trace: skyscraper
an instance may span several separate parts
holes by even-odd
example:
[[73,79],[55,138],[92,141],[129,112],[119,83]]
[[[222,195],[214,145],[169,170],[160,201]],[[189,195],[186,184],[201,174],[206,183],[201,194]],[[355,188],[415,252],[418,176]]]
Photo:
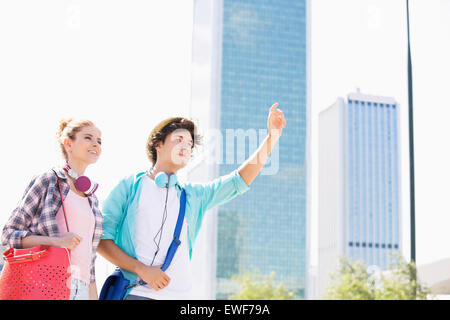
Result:
[[[308,122],[307,93],[308,74],[307,69],[307,2],[303,0],[269,0],[262,1],[222,0],[222,21],[220,85],[220,128],[225,142],[223,147],[224,161],[219,167],[219,175],[227,174],[252,154],[265,135],[263,130],[267,128],[268,108],[276,101],[286,115],[287,125],[268,163],[252,185],[250,191],[218,209],[217,233],[216,298],[223,299],[230,295],[234,289],[231,276],[259,270],[263,274],[276,273],[277,279],[289,289],[295,291],[298,298],[303,298],[305,293],[307,230],[307,222]],[[239,147],[239,141],[244,137],[250,146],[245,148]]]
[[399,118],[398,105],[393,98],[365,95],[358,92],[349,94],[346,102],[340,97],[334,105],[319,114],[319,264],[318,268],[319,292],[323,292],[329,281],[328,274],[335,270],[338,255],[343,255],[353,260],[361,260],[368,266],[375,266],[382,270],[386,270],[392,261],[391,253],[398,252],[401,246],[400,209],[400,200],[399,141],[398,130]]

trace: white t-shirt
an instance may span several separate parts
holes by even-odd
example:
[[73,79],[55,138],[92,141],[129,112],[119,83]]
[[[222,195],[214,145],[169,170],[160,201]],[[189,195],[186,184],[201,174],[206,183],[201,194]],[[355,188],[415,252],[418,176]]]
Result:
[[[151,265],[156,249],[160,234],[155,238],[162,225],[167,189],[158,187],[153,180],[146,176],[142,180],[142,187],[136,214],[134,240],[136,256],[138,260],[147,265]],[[181,245],[178,248],[169,267],[165,272],[170,278],[170,282],[168,286],[163,289],[156,291],[149,285],[134,287],[130,293],[132,295],[136,295],[158,300],[167,300],[190,299],[192,287],[192,275],[191,271],[187,235],[187,227],[186,220],[184,220],[180,236]],[[175,228],[179,213],[180,203],[177,193],[176,187],[170,187],[167,202],[167,216],[163,226],[161,240],[159,244],[159,250],[153,263],[154,266],[159,266],[163,264],[169,247],[172,241]]]

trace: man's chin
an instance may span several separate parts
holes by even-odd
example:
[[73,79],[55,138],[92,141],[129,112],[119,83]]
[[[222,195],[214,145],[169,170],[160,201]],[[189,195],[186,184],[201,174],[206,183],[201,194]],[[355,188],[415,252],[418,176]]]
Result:
[[186,167],[188,163],[188,161],[186,162],[184,162],[176,166],[178,166],[178,169],[182,169]]
[[189,160],[183,159],[176,159],[176,160],[172,162],[173,166],[177,168],[178,170],[183,168],[186,167],[189,162]]

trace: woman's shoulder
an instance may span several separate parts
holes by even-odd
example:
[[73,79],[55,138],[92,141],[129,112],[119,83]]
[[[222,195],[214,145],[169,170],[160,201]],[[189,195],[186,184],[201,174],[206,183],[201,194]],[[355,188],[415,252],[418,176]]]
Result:
[[48,185],[56,182],[56,177],[55,170],[54,172],[52,168],[48,170],[44,171],[34,175],[31,179],[29,186],[30,188],[33,187],[48,187]]
[[30,201],[30,199],[38,199],[44,196],[48,193],[50,186],[56,184],[56,177],[55,173],[51,170],[47,170],[34,175],[33,175],[30,180],[22,196],[22,200],[26,198]]

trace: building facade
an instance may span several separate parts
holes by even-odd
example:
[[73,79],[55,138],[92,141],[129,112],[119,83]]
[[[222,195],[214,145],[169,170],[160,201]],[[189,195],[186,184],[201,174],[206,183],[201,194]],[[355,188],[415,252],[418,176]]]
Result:
[[222,31],[220,81],[220,129],[224,138],[223,160],[219,167],[219,175],[226,174],[235,169],[254,152],[267,133],[267,118],[269,107],[276,101],[285,114],[288,123],[267,164],[253,183],[249,192],[218,209],[217,232],[216,299],[225,299],[236,290],[232,277],[242,275],[247,272],[259,272],[266,275],[275,272],[277,281],[281,282],[299,298],[305,298],[307,254],[307,214],[308,130],[307,85],[308,81],[307,52],[307,2],[303,0],[262,1],[222,0]]
[[399,116],[398,105],[393,98],[365,95],[358,92],[349,94],[346,101],[340,97],[334,105],[319,114],[319,264],[318,268],[319,292],[323,292],[329,282],[329,273],[335,270],[339,256],[345,256],[353,260],[361,260],[368,266],[386,270],[393,261],[392,254],[400,252],[401,245],[400,210],[399,129]]

